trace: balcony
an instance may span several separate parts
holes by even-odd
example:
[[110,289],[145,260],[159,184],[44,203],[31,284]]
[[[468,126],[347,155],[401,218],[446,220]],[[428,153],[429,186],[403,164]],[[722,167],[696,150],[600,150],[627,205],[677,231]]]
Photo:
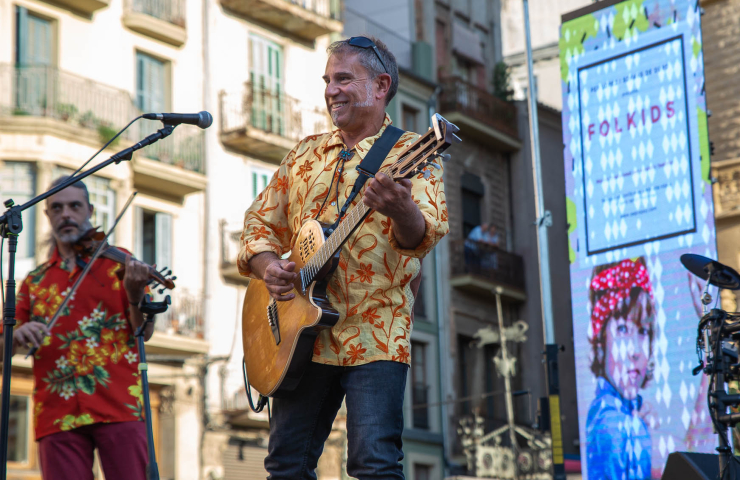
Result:
[[177,288],[166,294],[170,295],[172,303],[167,312],[157,315],[155,323],[155,333],[147,343],[147,353],[171,355],[180,355],[187,356],[207,353],[209,348],[208,342],[204,340],[205,335],[204,322],[204,299],[202,295],[193,293]]
[[125,0],[124,11],[122,19],[123,24],[129,29],[175,46],[179,47],[183,45],[187,39],[185,16],[186,6],[184,0]]
[[[137,187],[166,193],[174,197],[183,197],[188,194],[205,190],[207,183],[204,160],[205,156],[204,147],[204,132],[196,127],[185,125],[180,125],[171,136],[139,151],[138,155],[134,157],[132,163],[134,174],[134,182]],[[152,132],[147,131],[139,136],[142,138]]]
[[220,220],[221,246],[221,262],[220,267],[221,273],[227,282],[245,285],[249,284],[249,278],[243,276],[239,273],[236,262],[241,246],[241,239],[242,229],[241,224],[229,224],[224,220]]
[[524,301],[526,297],[524,290],[524,266],[522,257],[486,243],[459,240],[450,242],[451,278],[450,285],[472,294],[490,296],[499,286],[503,290],[502,295],[517,301]]
[[90,16],[96,11],[110,5],[111,0],[56,0],[54,3],[67,8],[75,12]]
[[[79,143],[98,148],[112,138],[119,129],[140,114],[129,93],[49,66],[29,66],[19,67],[0,63],[0,131],[28,135],[49,135],[74,143]],[[206,184],[202,131],[185,125],[177,128],[172,136],[138,152],[132,161],[137,185],[178,196],[204,189]],[[142,128],[130,128],[111,144],[110,149],[126,147],[153,132],[153,123],[142,119],[138,124],[151,129],[147,132]]]
[[318,37],[326,34],[342,32],[341,11],[341,0],[220,0],[223,8],[238,15],[255,20],[278,29],[306,41],[313,41]]
[[468,138],[475,138],[481,141],[491,144],[504,151],[512,151],[520,149],[522,144],[518,134],[516,108],[513,103],[502,100],[479,88],[457,77],[449,77],[441,81],[442,91],[439,100],[439,109],[441,114],[451,122],[456,124]]
[[318,107],[310,108],[301,105],[299,101],[281,92],[276,92],[251,83],[246,82],[244,91],[236,94],[220,93],[220,137],[223,144],[229,149],[256,157],[278,164],[297,142],[306,136],[329,131],[332,125],[327,113]]

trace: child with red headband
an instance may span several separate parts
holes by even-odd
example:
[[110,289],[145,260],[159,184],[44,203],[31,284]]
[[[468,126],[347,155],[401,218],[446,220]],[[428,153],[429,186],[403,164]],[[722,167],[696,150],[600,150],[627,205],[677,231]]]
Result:
[[633,261],[629,259],[595,268],[589,291],[592,309],[589,336],[593,351],[591,368],[597,379],[597,391],[588,413],[586,425],[588,480],[642,480],[651,478],[651,439],[639,390],[643,389],[652,377],[650,368],[653,349],[655,306],[648,271],[641,256]]

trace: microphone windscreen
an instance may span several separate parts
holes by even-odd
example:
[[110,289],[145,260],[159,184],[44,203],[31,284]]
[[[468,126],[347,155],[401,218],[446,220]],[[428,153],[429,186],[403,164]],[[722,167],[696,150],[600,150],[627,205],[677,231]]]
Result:
[[200,113],[199,111],[199,119],[198,126],[203,129],[207,128],[211,126],[213,122],[213,118],[212,116],[209,112],[205,111],[201,111]]

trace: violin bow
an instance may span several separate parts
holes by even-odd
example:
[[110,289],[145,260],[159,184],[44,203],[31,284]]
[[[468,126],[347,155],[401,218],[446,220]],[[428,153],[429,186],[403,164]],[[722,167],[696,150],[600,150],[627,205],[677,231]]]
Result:
[[[98,245],[92,255],[89,262],[85,266],[80,275],[56,311],[51,320],[47,325],[47,330],[50,330],[55,324],[68,303],[91,268],[95,260],[99,257],[103,250],[104,245],[106,245],[107,240],[114,230],[127,209],[129,207],[137,193],[135,190],[130,196],[102,241]],[[39,349],[34,346],[29,351],[25,358],[27,358],[35,353]]]

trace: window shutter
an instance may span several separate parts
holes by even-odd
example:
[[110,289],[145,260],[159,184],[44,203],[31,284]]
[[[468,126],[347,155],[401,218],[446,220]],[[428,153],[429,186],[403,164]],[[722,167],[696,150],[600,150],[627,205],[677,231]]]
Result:
[[17,24],[16,35],[16,65],[25,65],[28,61],[27,57],[28,41],[28,12],[26,8],[18,6],[16,9]]
[[165,266],[172,268],[171,255],[172,233],[172,218],[170,214],[162,213],[156,213],[155,218],[156,231],[155,232],[156,251],[155,255],[157,267],[160,271]]
[[133,253],[135,257],[141,260],[144,258],[144,249],[143,245],[144,235],[143,209],[140,207],[135,207],[135,214],[134,218],[135,224],[134,230],[135,232],[135,248]]

